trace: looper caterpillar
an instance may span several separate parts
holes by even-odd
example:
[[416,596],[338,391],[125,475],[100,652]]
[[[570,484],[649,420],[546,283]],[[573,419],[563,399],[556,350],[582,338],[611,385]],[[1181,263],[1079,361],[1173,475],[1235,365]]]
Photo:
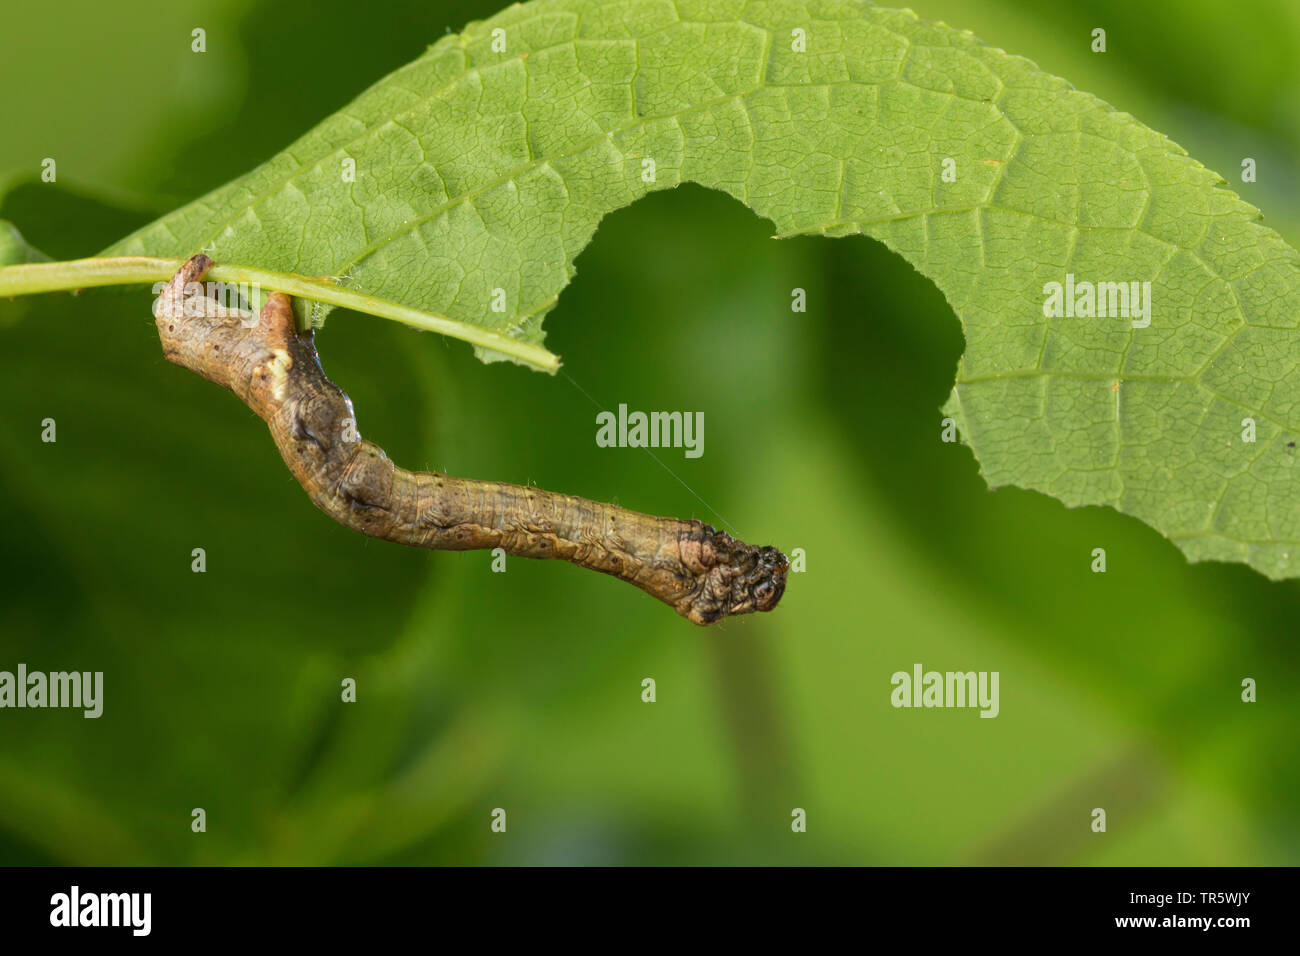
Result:
[[698,521],[655,517],[572,496],[503,483],[455,478],[437,473],[411,472],[392,464],[381,448],[356,434],[350,398],[325,376],[315,349],[313,331],[298,333],[289,296],[272,292],[255,322],[249,313],[235,314],[201,295],[187,295],[186,287],[201,280],[213,261],[198,254],[186,262],[162,292],[154,312],[165,358],[231,390],[266,422],[288,468],[320,509],[342,524],[364,534],[412,546],[446,550],[504,549],[507,554],[540,559],[560,559],[623,579],[669,605],[696,624],[708,625],[730,615],[772,610],[783,595],[789,565],[786,556],[774,547],[754,547]]

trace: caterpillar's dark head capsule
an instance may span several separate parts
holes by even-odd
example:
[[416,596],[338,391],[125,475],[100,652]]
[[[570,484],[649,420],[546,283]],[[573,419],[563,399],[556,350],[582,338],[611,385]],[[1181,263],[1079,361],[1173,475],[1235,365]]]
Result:
[[784,593],[789,567],[789,562],[785,554],[774,547],[766,546],[759,549],[754,572],[750,579],[749,593],[753,604],[753,611],[769,611],[776,607]]

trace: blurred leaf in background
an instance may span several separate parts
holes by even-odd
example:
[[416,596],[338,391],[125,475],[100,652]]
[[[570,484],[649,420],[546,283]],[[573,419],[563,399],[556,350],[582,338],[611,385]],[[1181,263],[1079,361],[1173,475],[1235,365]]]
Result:
[[[318,340],[327,372],[354,397],[362,430],[405,466],[524,483],[713,522],[808,555],[778,612],[700,631],[627,586],[558,563],[515,560],[495,575],[487,553],[431,554],[359,538],[318,514],[286,472],[262,425],[233,398],[162,360],[143,289],[0,302],[0,668],[104,670],[105,714],[6,710],[0,720],[0,863],[1295,863],[1300,856],[1295,633],[1300,591],[1235,566],[1190,565],[1159,535],[1106,509],[1071,510],[1031,492],[986,489],[967,450],[940,441],[939,413],[963,345],[957,323],[936,289],[879,245],[862,239],[770,241],[771,227],[723,196],[690,186],[653,196],[606,219],[550,319],[548,345],[567,362],[558,378],[475,362],[468,348],[350,313],[336,313]],[[213,5],[136,3],[128,26],[117,9],[77,2],[13,11],[0,47],[0,81],[22,92],[0,138],[0,214],[50,256],[81,256],[261,162],[444,32],[495,11],[496,3],[356,5],[246,2]],[[1026,2],[933,2],[917,13],[967,28],[1129,111],[1220,172],[1292,242],[1298,239],[1295,5],[1260,1],[1224,31],[1221,5],[1092,3],[1087,13]],[[595,446],[595,412],[623,402],[634,408],[702,410],[710,427],[701,459]],[[889,675],[916,662],[941,670],[1000,670],[1001,716],[890,708]],[[1260,158],[1259,183],[1239,183],[1240,156]],[[58,183],[37,182],[43,157],[59,157]],[[1088,52],[1092,27],[1108,28],[1109,52]],[[1241,678],[1259,681],[1259,704],[1240,703]],[[1109,573],[1090,573],[1092,548],[1107,548]],[[1108,808],[1108,833],[1089,832],[1095,806]],[[490,833],[493,808],[508,810],[508,834]],[[808,312],[790,312],[791,289],[807,290]],[[790,832],[793,808],[808,811],[808,833]],[[189,52],[193,28],[206,29],[207,54]],[[357,680],[357,703],[340,703],[341,680]],[[207,810],[207,833],[190,832],[193,808]],[[58,442],[40,442],[43,419],[56,419]],[[641,702],[643,678],[657,680],[657,702]],[[207,572],[190,572],[195,547],[206,549]]]

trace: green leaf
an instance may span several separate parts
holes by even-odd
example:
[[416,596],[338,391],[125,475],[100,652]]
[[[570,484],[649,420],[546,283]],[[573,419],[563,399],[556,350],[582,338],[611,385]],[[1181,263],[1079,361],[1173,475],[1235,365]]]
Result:
[[8,221],[0,220],[0,266],[27,264],[50,261],[48,256],[29,245],[16,227]]
[[[439,42],[261,167],[122,241],[110,254],[180,256],[202,249],[217,260],[310,275],[337,276],[352,289],[538,343],[542,324],[603,216],[648,193],[690,181],[724,191],[774,223],[781,236],[867,234],[901,254],[940,288],[962,322],[967,345],[947,408],[992,486],[1013,484],[1050,493],[1072,506],[1106,504],[1138,517],[1177,542],[1191,560],[1241,560],[1275,578],[1298,574],[1291,550],[1300,544],[1300,468],[1293,443],[1300,432],[1298,255],[1212,173],[1137,120],[967,33],[861,3],[718,0],[562,1],[522,4]],[[1138,329],[1129,318],[1047,318],[1044,288],[1068,275],[1087,282],[1151,282],[1152,321]],[[1242,441],[1247,417],[1256,422],[1256,441]]]

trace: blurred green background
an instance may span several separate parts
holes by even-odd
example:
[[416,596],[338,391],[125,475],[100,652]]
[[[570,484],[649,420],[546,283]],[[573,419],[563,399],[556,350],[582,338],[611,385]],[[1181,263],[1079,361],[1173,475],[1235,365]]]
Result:
[[[514,559],[497,575],[486,553],[432,554],[359,538],[317,513],[282,465],[263,425],[232,397],[161,359],[144,288],[0,302],[0,669],[105,671],[105,712],[0,711],[0,863],[504,863],[1275,864],[1300,862],[1299,583],[1274,584],[1239,566],[1190,565],[1154,531],[1105,509],[1076,509],[1015,488],[988,492],[967,449],[939,441],[939,415],[963,344],[958,324],[937,290],[900,260],[867,239],[770,241],[771,227],[723,196],[687,185],[608,217],[546,326],[566,376],[478,364],[467,347],[354,313],[334,312],[318,341],[327,372],[353,395],[362,431],[404,465],[563,490],[650,512],[729,522],[745,539],[808,553],[778,612],[699,630],[631,587],[563,564]],[[495,11],[496,2],[59,1],[7,9],[0,37],[0,213],[56,258],[90,255],[133,228],[255,166],[445,32]],[[1138,116],[1219,173],[1293,243],[1300,239],[1299,9],[1293,2],[1109,1],[1055,6],[1031,0],[924,0],[917,13],[964,27]],[[607,407],[704,411],[705,456],[659,453],[683,484],[642,450],[595,447],[595,406],[573,383]],[[918,662],[937,670],[1000,670],[1001,715],[892,709],[889,676]],[[1258,159],[1259,182],[1239,183],[1241,157]],[[58,184],[36,181],[45,156],[58,159]],[[1088,51],[1094,26],[1108,29],[1109,53]],[[1241,678],[1258,680],[1259,703],[1240,702]],[[1090,832],[1091,808],[1108,809],[1108,833]],[[1108,550],[1108,574],[1090,573],[1092,548]],[[808,289],[808,313],[790,313],[792,288]],[[508,833],[489,832],[494,807],[508,810]],[[358,702],[340,703],[342,678],[358,680]],[[192,28],[207,30],[207,54],[190,53]],[[808,811],[808,833],[790,832],[792,808]],[[207,810],[207,833],[190,832],[192,808]],[[207,549],[207,573],[190,573],[194,547]],[[57,444],[39,441],[45,417],[57,419]],[[657,680],[658,702],[641,702],[642,678]]]

